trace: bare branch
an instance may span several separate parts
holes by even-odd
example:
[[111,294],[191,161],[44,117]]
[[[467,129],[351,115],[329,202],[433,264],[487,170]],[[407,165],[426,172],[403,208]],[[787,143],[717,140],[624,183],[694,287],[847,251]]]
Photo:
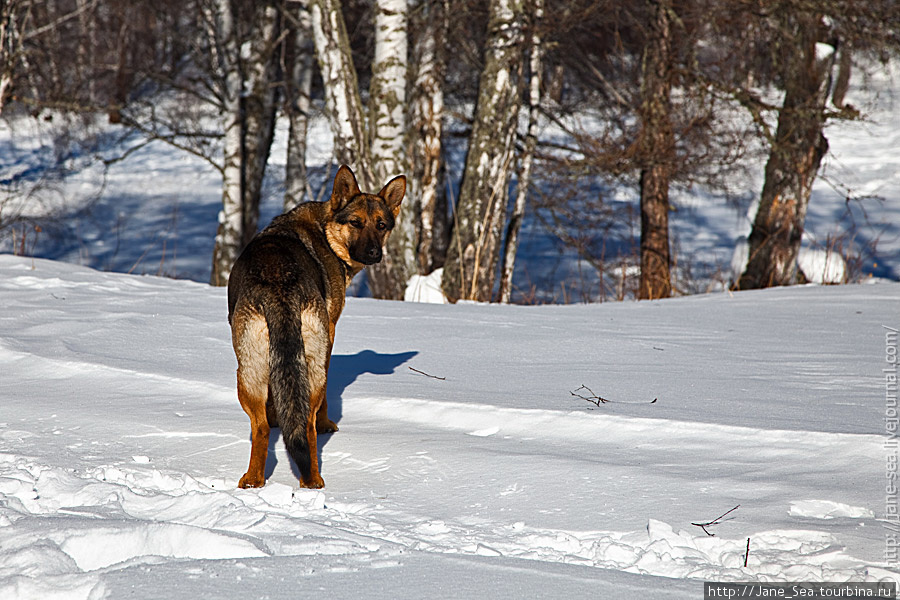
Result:
[[[603,403],[609,402],[610,401],[596,394],[589,388],[586,385],[582,384],[582,386],[575,390],[570,392],[571,395],[580,398],[598,406],[599,406]],[[576,393],[582,390],[585,390],[591,394],[590,396],[586,396]]]
[[431,378],[443,381],[447,380],[446,379],[445,377],[441,377],[429,374],[423,371],[414,368],[410,366],[407,368],[414,372],[425,376]]
[[[691,523],[692,525],[700,527],[708,536],[714,536],[715,534],[709,532],[706,528],[710,526],[721,524],[726,516],[738,509],[741,505],[737,505],[724,513],[718,517],[710,521],[701,523]],[[748,540],[748,553],[749,551],[749,538]],[[725,520],[731,520],[730,518]]]

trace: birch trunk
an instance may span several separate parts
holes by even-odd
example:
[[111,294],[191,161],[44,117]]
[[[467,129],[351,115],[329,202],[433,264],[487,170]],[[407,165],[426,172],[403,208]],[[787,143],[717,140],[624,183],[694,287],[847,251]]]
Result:
[[218,225],[213,254],[211,285],[226,286],[231,268],[238,255],[243,239],[243,213],[241,204],[243,187],[242,154],[242,102],[243,84],[239,62],[239,47],[232,8],[229,0],[216,0],[210,9],[212,13],[210,21],[213,25],[211,35],[216,36],[211,45],[217,49],[219,68],[223,75],[224,137],[222,207],[218,217]]
[[438,243],[446,216],[439,211],[442,141],[442,126],[444,107],[443,89],[446,69],[446,54],[444,50],[448,25],[448,14],[446,0],[425,0],[421,6],[423,17],[419,34],[416,38],[412,54],[413,68],[409,124],[411,136],[410,145],[410,197],[418,207],[418,219],[416,223],[416,252],[419,274],[428,274],[442,262]]
[[[406,93],[408,62],[407,57],[407,0],[376,0],[375,31],[375,54],[369,91],[369,118],[373,177],[376,183],[385,182],[394,176],[407,172],[408,162],[406,151]],[[403,202],[391,234],[387,242],[383,260],[367,269],[368,284],[372,295],[377,298],[402,300],[407,280],[417,272],[415,252],[415,201]]]
[[339,0],[310,0],[311,21],[317,56],[325,92],[326,109],[333,137],[335,158],[340,163],[349,165],[354,171],[361,189],[370,191],[375,188],[370,151],[370,142],[365,120],[365,115],[359,93],[358,78],[353,64],[345,25]]
[[642,163],[640,182],[641,235],[640,246],[641,270],[639,292],[639,299],[656,299],[671,296],[671,288],[668,219],[669,203],[668,199],[670,174],[674,148],[674,137],[670,118],[671,108],[670,98],[672,81],[672,68],[670,18],[671,5],[668,0],[649,0],[647,4],[649,11],[649,37],[644,50],[641,69],[641,103],[639,111],[641,126],[639,145]]
[[17,0],[7,0],[0,8],[0,115],[2,113],[5,102],[11,88],[15,65],[19,51],[19,34],[17,25],[19,4]]
[[795,41],[786,52],[789,70],[785,74],[785,95],[779,115],[776,133],[765,169],[765,179],[759,206],[749,238],[749,261],[737,284],[737,289],[751,289],[794,284],[797,279],[797,263],[812,186],[823,157],[828,149],[828,142],[823,134],[826,101],[828,97],[831,71],[834,63],[834,52],[823,58],[817,56],[817,41],[823,26],[821,17],[806,15],[782,15],[785,38]]
[[284,210],[289,210],[306,199],[312,197],[306,164],[306,156],[308,123],[311,101],[313,70],[315,51],[312,39],[311,20],[308,3],[304,1],[292,4],[295,19],[288,42],[284,72],[288,80],[286,84],[285,113],[289,121],[285,177],[285,185]]
[[532,164],[537,142],[537,123],[540,109],[542,78],[542,51],[539,30],[543,17],[543,0],[534,0],[529,48],[528,111],[528,124],[518,177],[515,205],[508,225],[502,264],[499,297],[500,302],[509,303],[511,298],[512,284],[519,234],[526,209],[528,189],[530,185]]
[[485,64],[479,79],[479,94],[455,219],[442,282],[443,291],[452,303],[462,298],[490,302],[494,287],[508,196],[508,185],[513,155],[518,113],[521,103],[518,86],[522,68],[522,24],[525,17],[524,0],[491,0],[485,55]]
[[374,48],[375,53],[369,90],[369,119],[372,144],[373,173],[377,182],[386,181],[392,177],[405,172],[408,160],[405,153],[407,58],[407,0],[376,0]]
[[245,78],[243,103],[244,131],[243,153],[244,185],[242,205],[243,215],[243,237],[240,250],[257,234],[262,187],[274,133],[277,105],[277,55],[280,31],[280,17],[278,7],[262,1],[253,12],[252,28],[245,43],[249,48],[244,71]]
[[[276,47],[279,34],[278,9],[274,6],[263,2],[254,7],[245,35],[240,34],[233,5],[227,0],[216,0],[214,7],[219,56],[224,74],[225,141],[224,145],[223,204],[214,248],[211,285],[226,285],[231,268],[240,252],[257,232],[262,185],[274,130],[276,101],[275,66]],[[246,56],[241,56],[241,42],[245,40]]]

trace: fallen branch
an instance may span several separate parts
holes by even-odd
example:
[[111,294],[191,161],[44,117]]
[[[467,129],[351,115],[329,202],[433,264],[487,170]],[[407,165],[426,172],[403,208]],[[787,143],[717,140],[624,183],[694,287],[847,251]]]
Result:
[[447,380],[446,379],[445,377],[441,377],[429,374],[423,371],[414,368],[410,366],[407,368],[414,372],[425,376],[431,378],[443,381]]
[[[601,404],[614,402],[614,401],[604,398],[596,394],[589,388],[583,384],[579,388],[569,392],[573,396],[585,400],[599,407]],[[615,401],[616,403],[629,404],[641,404],[641,402],[623,402]],[[592,395],[588,396],[577,393],[583,390],[585,390]],[[658,397],[650,401],[649,403],[657,403]]]
[[750,539],[748,536],[747,541],[747,543],[744,562],[743,567],[747,567],[749,555],[750,547]]
[[[583,383],[582,386],[574,391],[570,391],[570,395],[580,398],[598,406],[599,406],[610,401],[597,395],[589,388],[585,385]],[[584,396],[577,393],[582,390],[587,390],[592,396]]]
[[[705,528],[713,525],[717,525],[721,523],[724,517],[725,517],[740,507],[740,505],[736,505],[736,506],[726,512],[715,519],[708,522],[702,523],[691,523],[692,525],[700,527],[708,536],[713,536],[716,535],[710,532]],[[748,541],[748,548],[749,546],[749,539]]]

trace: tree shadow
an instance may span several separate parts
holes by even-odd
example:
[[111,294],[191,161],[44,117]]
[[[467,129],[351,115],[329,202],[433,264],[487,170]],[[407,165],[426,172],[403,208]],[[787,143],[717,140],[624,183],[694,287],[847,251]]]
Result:
[[[371,350],[364,350],[354,355],[332,355],[329,369],[327,387],[328,415],[332,421],[339,424],[343,413],[343,392],[362,374],[386,375],[393,374],[398,367],[419,353],[412,351],[390,354],[377,353]],[[274,451],[281,439],[281,428],[274,428],[270,433],[265,472],[266,479],[270,478],[278,462]],[[318,452],[320,469],[322,450],[333,434],[323,434],[318,436]],[[290,460],[291,471],[299,479],[300,475],[299,470],[294,462]]]

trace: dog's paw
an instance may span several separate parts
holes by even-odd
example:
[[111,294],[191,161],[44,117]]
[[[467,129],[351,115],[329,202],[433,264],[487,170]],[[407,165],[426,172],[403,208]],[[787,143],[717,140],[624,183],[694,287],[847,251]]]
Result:
[[265,476],[260,477],[259,475],[252,475],[248,471],[240,480],[238,486],[243,489],[252,488],[259,488],[265,486]]
[[300,486],[304,488],[313,489],[320,489],[324,487],[324,481],[320,475],[316,474],[308,479],[300,479]]
[[316,425],[316,429],[318,434],[327,434],[337,432],[339,429],[336,423],[335,423],[329,419],[322,421],[317,421]]

